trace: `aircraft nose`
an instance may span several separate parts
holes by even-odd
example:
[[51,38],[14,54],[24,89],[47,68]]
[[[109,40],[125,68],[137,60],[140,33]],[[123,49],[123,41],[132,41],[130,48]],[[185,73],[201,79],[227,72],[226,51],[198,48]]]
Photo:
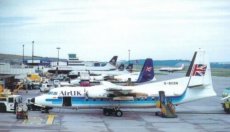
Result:
[[35,98],[32,98],[31,101],[33,103],[35,103]]

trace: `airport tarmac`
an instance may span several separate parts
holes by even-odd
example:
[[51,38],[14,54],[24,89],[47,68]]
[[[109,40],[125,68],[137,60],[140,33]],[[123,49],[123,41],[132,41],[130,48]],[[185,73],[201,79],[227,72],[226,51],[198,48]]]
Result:
[[[208,132],[212,131],[219,132],[226,132],[230,130],[230,115],[224,113],[220,100],[223,89],[230,86],[230,78],[222,77],[213,77],[213,84],[218,96],[214,97],[208,98],[193,102],[180,105],[176,107],[178,118],[162,118],[158,116],[155,116],[155,112],[159,111],[159,109],[123,109],[124,113],[123,117],[104,116],[102,113],[102,110],[85,110],[63,109],[55,108],[48,114],[41,113],[40,111],[29,111],[29,120],[20,120],[16,119],[16,115],[12,113],[1,113],[0,124],[0,132],[10,132],[43,131],[54,131],[67,132],[71,131],[88,132],[124,132],[122,131],[130,132],[128,131],[137,132],[166,132],[170,131],[175,132],[181,131],[192,132]],[[171,73],[168,75],[160,75],[156,76],[157,80],[163,80],[183,76],[183,73]],[[40,90],[31,90],[27,93],[21,90],[19,94],[23,95],[24,100],[28,97],[32,97],[36,96],[40,94]]]

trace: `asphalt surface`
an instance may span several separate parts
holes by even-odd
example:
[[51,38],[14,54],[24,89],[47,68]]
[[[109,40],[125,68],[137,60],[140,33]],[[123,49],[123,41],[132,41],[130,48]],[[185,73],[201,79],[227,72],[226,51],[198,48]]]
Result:
[[[130,132],[169,132],[167,131],[174,132],[182,131],[191,132],[208,132],[212,131],[219,132],[226,132],[230,131],[230,115],[224,113],[220,100],[223,89],[230,86],[230,78],[222,77],[213,77],[213,83],[217,96],[189,103],[184,104],[176,107],[177,114],[178,118],[164,118],[157,116],[155,116],[155,112],[159,111],[159,109],[123,109],[123,117],[105,116],[102,114],[102,110],[84,110],[64,109],[56,108],[51,110],[49,114],[45,114],[38,111],[29,111],[29,120],[23,120],[16,119],[16,115],[12,113],[1,113],[0,124],[0,132],[28,132],[35,131],[33,132],[42,131],[67,132],[71,131],[86,132]],[[29,97],[33,97],[40,94],[40,90],[31,90],[27,93],[24,91],[20,91],[19,94],[23,95],[24,100]],[[159,80],[163,80],[183,76],[183,73],[174,73],[167,75],[161,75],[155,76]]]

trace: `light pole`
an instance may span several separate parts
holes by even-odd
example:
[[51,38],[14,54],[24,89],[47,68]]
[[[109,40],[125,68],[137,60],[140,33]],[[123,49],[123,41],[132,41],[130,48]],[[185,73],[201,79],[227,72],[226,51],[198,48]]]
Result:
[[129,48],[128,53],[128,59],[130,65],[130,52],[131,50]]
[[56,48],[58,51],[58,57],[57,66],[59,66],[59,50],[62,48],[58,47]]
[[34,65],[34,41],[32,41],[32,65]]
[[24,44],[22,45],[23,49],[23,55],[22,64],[24,64]]

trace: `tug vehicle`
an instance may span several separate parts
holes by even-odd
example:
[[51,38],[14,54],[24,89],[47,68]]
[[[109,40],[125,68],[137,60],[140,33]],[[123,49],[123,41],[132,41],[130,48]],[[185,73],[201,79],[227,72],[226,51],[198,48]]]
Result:
[[6,89],[5,90],[1,84],[0,86],[0,112],[15,112],[17,104],[22,103],[22,96],[20,95],[11,95],[13,94],[9,91],[11,90]]

